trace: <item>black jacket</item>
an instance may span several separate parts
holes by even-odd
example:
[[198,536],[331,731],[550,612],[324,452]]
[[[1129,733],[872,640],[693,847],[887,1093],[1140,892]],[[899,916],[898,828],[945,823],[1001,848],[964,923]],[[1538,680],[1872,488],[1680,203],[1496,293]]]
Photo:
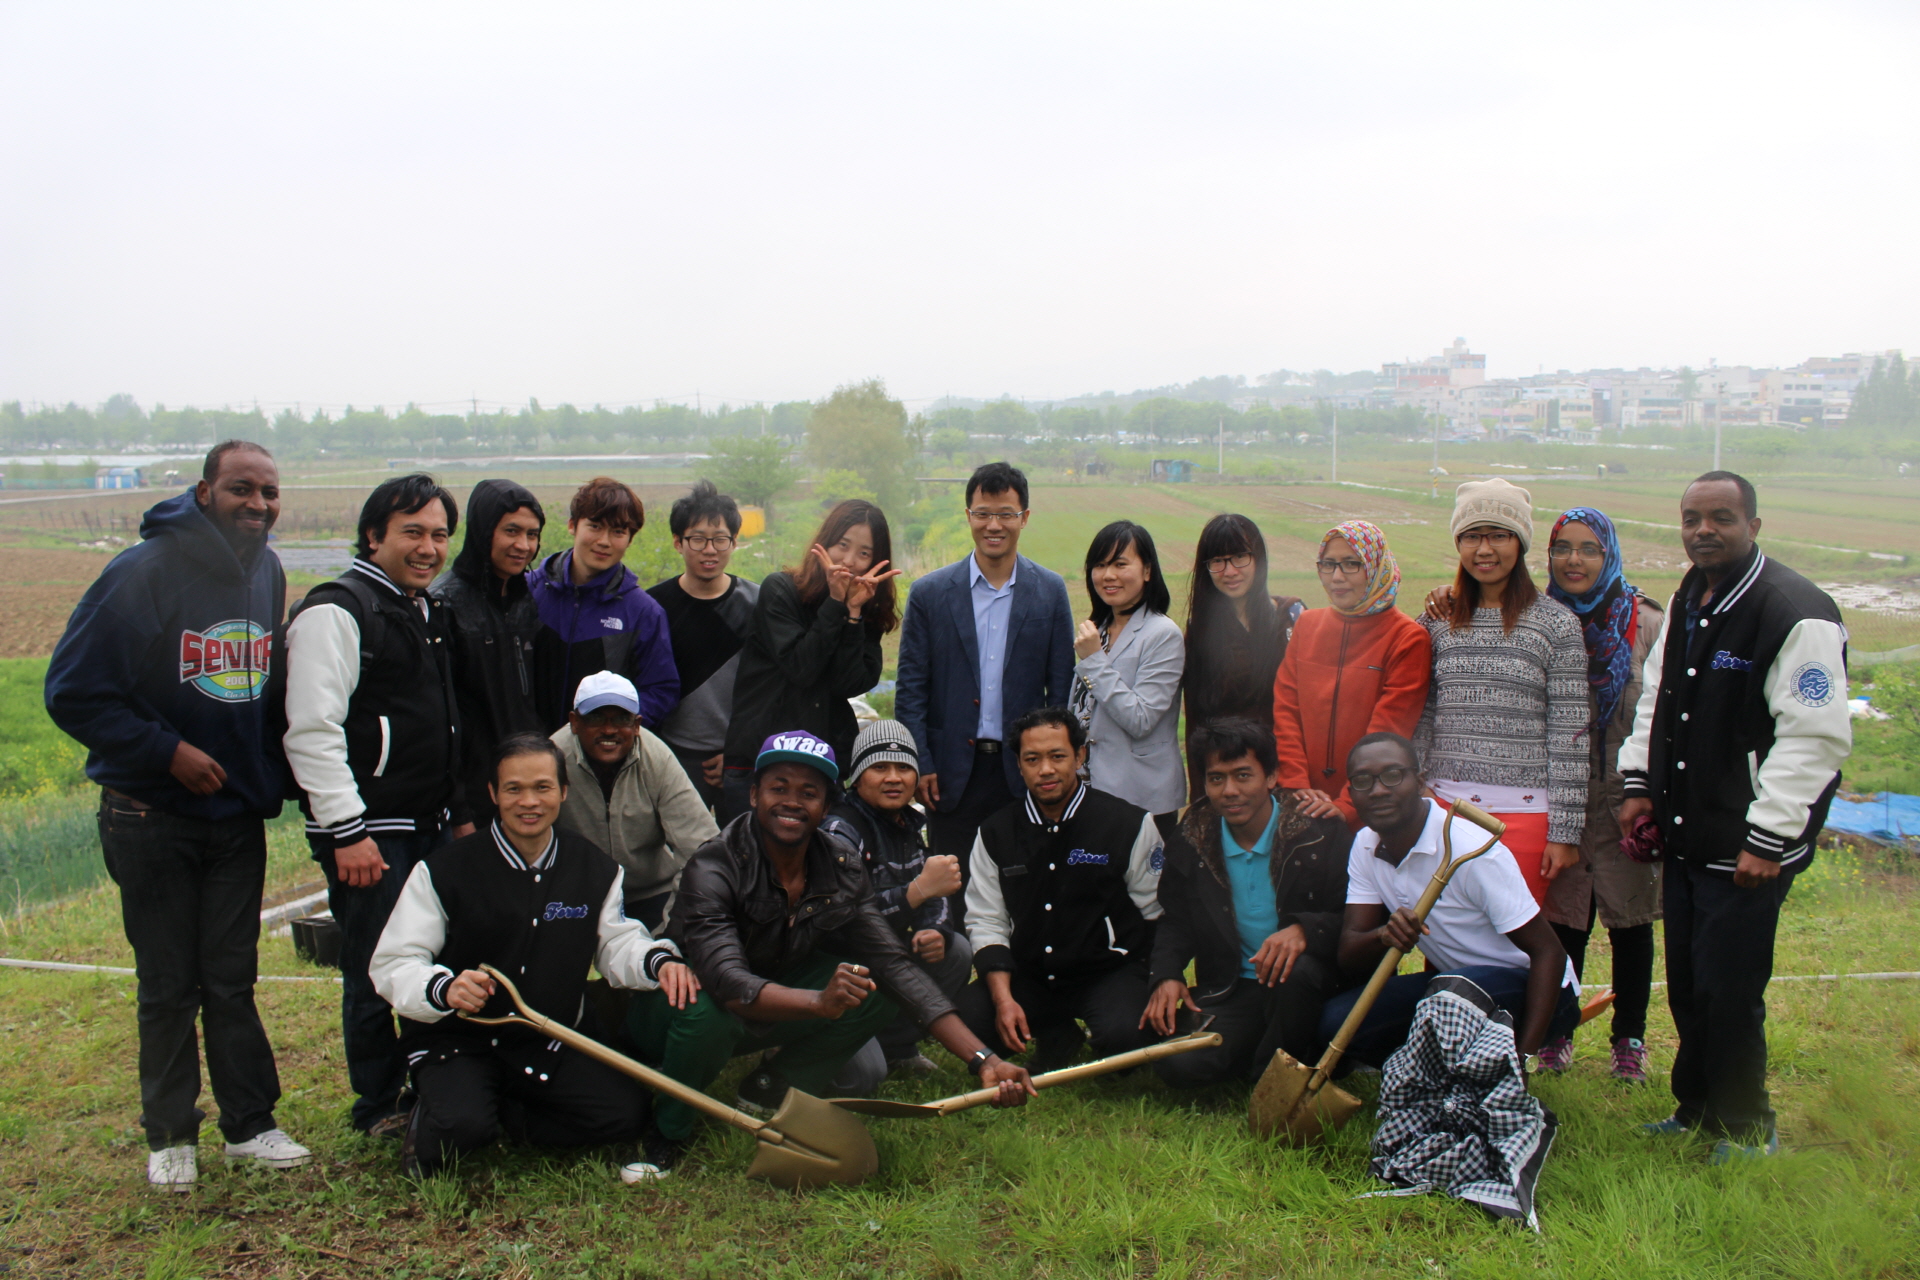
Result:
[[464,736],[462,774],[468,811],[481,816],[493,810],[487,790],[492,749],[502,738],[517,732],[547,732],[534,706],[533,648],[542,623],[524,576],[516,574],[503,581],[492,571],[491,542],[499,521],[518,509],[530,508],[544,521],[541,505],[530,491],[510,480],[485,480],[476,485],[469,500],[467,541],[449,570],[433,582],[428,594],[446,608],[449,618],[450,658]]
[[844,769],[859,729],[848,699],[867,693],[878,683],[882,668],[881,641],[866,621],[851,622],[845,605],[826,596],[812,605],[803,603],[792,575],[779,570],[761,583],[751,633],[740,653],[733,694],[733,712],[725,752],[727,765],[749,768],[765,738],[778,732],[807,731],[828,741]]
[[798,906],[791,905],[761,847],[753,813],[741,815],[695,853],[683,871],[667,931],[712,999],[752,1003],[767,982],[820,951],[866,966],[881,990],[924,1027],[954,1008],[910,955],[876,907],[857,851],[836,837],[817,831],[807,853],[806,890]]
[[[1220,820],[1204,797],[1188,808],[1176,836],[1168,845],[1158,896],[1165,912],[1158,927],[1150,969],[1150,981],[1182,980],[1189,961],[1196,962],[1196,988],[1209,995],[1225,993],[1242,974],[1243,952],[1220,838]],[[1334,962],[1346,901],[1348,856],[1352,835],[1341,818],[1311,819],[1285,808],[1267,861],[1281,930],[1299,924],[1306,936],[1308,954]]]
[[847,841],[860,852],[878,910],[905,942],[918,930],[933,929],[948,937],[952,933],[948,898],[927,898],[917,909],[907,905],[907,889],[924,868],[927,855],[927,817],[910,806],[893,815],[874,810],[857,794],[849,791],[831,809],[821,829]]
[[1810,858],[1852,743],[1845,670],[1846,633],[1834,600],[1799,574],[1763,555],[1758,546],[1722,579],[1705,611],[1690,613],[1707,583],[1700,569],[1690,569],[1668,607],[1661,635],[1650,654],[1633,734],[1618,753],[1625,795],[1652,797],[1668,855],[1711,871],[1732,874],[1741,850],[1795,868]]

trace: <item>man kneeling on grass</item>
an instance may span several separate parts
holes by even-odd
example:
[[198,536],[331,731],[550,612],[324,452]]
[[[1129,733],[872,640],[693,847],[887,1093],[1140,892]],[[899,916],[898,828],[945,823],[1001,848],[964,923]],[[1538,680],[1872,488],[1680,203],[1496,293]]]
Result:
[[[1477,849],[1488,839],[1485,830],[1462,819],[1449,819],[1447,807],[1422,795],[1423,782],[1413,744],[1396,734],[1378,733],[1361,738],[1348,755],[1349,792],[1364,827],[1354,838],[1349,859],[1349,880],[1339,960],[1352,978],[1368,976],[1389,947],[1424,952],[1429,971],[1391,977],[1352,1041],[1348,1057],[1379,1066],[1407,1040],[1418,1004],[1433,977],[1444,974],[1467,977],[1516,1020],[1518,1051],[1529,1060],[1547,1040],[1569,1034],[1578,1021],[1577,978],[1562,945],[1533,899],[1514,856],[1502,843],[1459,867],[1422,926],[1411,912],[1440,864],[1443,827],[1451,820],[1451,844],[1456,857]],[[1321,1039],[1329,1042],[1361,995],[1358,988],[1328,1002],[1321,1018]]]
[[[643,995],[630,1005],[629,1031],[645,1059],[684,1084],[705,1090],[733,1055],[779,1047],[777,1066],[762,1065],[740,1086],[738,1105],[765,1116],[778,1109],[790,1087],[821,1095],[847,1062],[903,1008],[936,1040],[1000,1091],[995,1106],[1021,1105],[1033,1090],[1026,1071],[1002,1061],[966,1028],[932,979],[913,959],[875,903],[858,850],[819,829],[838,787],[839,768],[830,744],[804,731],[767,737],[756,758],[747,811],[696,852],[684,870],[668,929],[701,981],[697,999],[683,1007],[662,994]],[[657,1126],[670,1144],[683,1143],[692,1132],[695,1113],[683,1103],[663,1098],[654,1109]],[[876,1086],[885,1070],[880,1064],[864,1085]],[[651,1154],[673,1160],[672,1148]]]
[[[450,1015],[460,1012],[490,1017],[512,1012],[511,1000],[479,966],[487,962],[509,977],[532,1009],[575,1026],[582,1016],[590,966],[616,987],[659,992],[662,1000],[680,1008],[691,1002],[699,985],[672,945],[624,914],[624,871],[591,843],[554,825],[566,796],[565,761],[556,745],[535,732],[505,738],[495,753],[491,794],[500,816],[487,828],[432,853],[412,871],[386,925],[369,968],[373,986],[401,1014],[401,1039],[418,1097],[405,1134],[401,1167],[410,1175],[431,1175],[455,1157],[487,1145],[503,1125],[513,1138],[561,1147],[633,1142],[642,1137],[649,1109],[645,1087],[602,1063],[525,1028],[478,1025]],[[633,1184],[665,1173],[661,1163],[642,1160],[621,1169],[622,1180]]]
[[[1314,819],[1280,801],[1276,743],[1271,727],[1238,718],[1203,725],[1189,738],[1189,749],[1204,778],[1205,796],[1190,806],[1168,848],[1157,895],[1164,910],[1153,949],[1151,996],[1141,1022],[1164,1036],[1190,1029],[1192,1014],[1211,1014],[1222,1045],[1160,1060],[1155,1068],[1166,1083],[1178,1087],[1257,1079],[1281,1048],[1300,1061],[1314,1062],[1324,1048],[1317,1031],[1324,1001],[1346,987],[1336,957],[1347,887],[1350,833],[1340,816]],[[1197,986],[1189,990],[1184,974],[1195,961]]]

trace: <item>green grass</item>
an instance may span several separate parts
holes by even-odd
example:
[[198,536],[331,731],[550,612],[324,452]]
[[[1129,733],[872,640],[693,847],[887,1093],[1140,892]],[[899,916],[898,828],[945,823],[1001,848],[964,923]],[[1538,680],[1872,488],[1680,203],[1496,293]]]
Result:
[[0,800],[67,791],[84,784],[85,749],[55,726],[44,711],[44,688],[48,660],[44,658],[0,659]]
[[[135,1080],[132,982],[118,977],[0,971],[0,1221],[16,1272],[70,1276],[718,1277],[1333,1276],[1788,1278],[1920,1276],[1920,983],[1776,983],[1770,994],[1773,1083],[1788,1152],[1756,1167],[1708,1170],[1698,1146],[1644,1142],[1632,1126],[1666,1113],[1665,1083],[1634,1091],[1605,1079],[1598,1033],[1583,1036],[1573,1072],[1538,1085],[1563,1124],[1540,1185],[1541,1235],[1533,1236],[1440,1197],[1366,1200],[1366,1115],[1322,1148],[1296,1153],[1248,1136],[1243,1088],[1172,1094],[1146,1073],[1048,1093],[1021,1112],[974,1111],[936,1122],[870,1120],[883,1169],[864,1186],[790,1195],[742,1179],[753,1144],[732,1130],[704,1130],[682,1170],[664,1184],[625,1189],[612,1176],[613,1150],[558,1155],[498,1146],[424,1187],[397,1177],[394,1148],[348,1135],[333,984],[262,983],[259,994],[287,1090],[278,1118],[321,1156],[310,1168],[283,1174],[224,1167],[209,1123],[196,1194],[164,1198],[145,1191]],[[1795,973],[1920,969],[1914,929],[1920,893],[1911,877],[1842,851],[1824,854],[1796,889],[1783,918],[1777,971]],[[109,886],[7,925],[6,953],[126,965],[116,896]],[[277,888],[312,877],[297,838],[276,832],[270,881]],[[886,1086],[890,1097],[929,1097],[960,1090],[969,1079],[939,1052],[946,1069],[932,1080]],[[263,941],[263,972],[312,976],[283,938]],[[1672,1031],[1657,993],[1651,1038],[1658,1070],[1671,1061]],[[1606,976],[1603,934],[1590,977]],[[725,1095],[744,1060],[714,1090]]]

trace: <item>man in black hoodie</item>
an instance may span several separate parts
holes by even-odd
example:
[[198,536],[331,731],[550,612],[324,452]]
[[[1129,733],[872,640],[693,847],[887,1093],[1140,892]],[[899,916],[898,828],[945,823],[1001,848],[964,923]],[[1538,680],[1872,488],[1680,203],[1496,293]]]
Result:
[[89,749],[87,775],[103,789],[99,823],[106,867],[122,891],[123,924],[138,970],[139,1074],[152,1186],[188,1192],[197,1178],[199,1059],[195,1043],[196,1015],[204,1032],[207,1066],[228,1156],[286,1169],[306,1162],[311,1154],[277,1127],[273,1113],[280,1095],[274,1056],[254,1003],[260,906],[266,855],[264,820],[280,813],[286,771],[267,687],[280,679],[274,643],[285,596],[284,573],[265,542],[279,511],[278,469],[261,446],[232,439],[209,451],[199,484],[147,511],[140,542],[111,561],[79,603],[50,661],[44,698],[52,720]]
[[488,789],[489,762],[494,745],[511,735],[543,729],[534,699],[533,648],[542,624],[524,574],[537,560],[545,517],[540,502],[527,488],[507,479],[489,479],[476,484],[468,500],[466,541],[451,568],[432,583],[428,593],[450,615],[450,658],[464,736],[462,776],[469,812],[480,823],[494,812]]

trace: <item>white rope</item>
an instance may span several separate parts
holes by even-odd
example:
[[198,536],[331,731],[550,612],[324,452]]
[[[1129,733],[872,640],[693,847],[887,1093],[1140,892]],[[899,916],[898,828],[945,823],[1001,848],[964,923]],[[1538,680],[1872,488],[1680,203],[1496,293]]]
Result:
[[[1849,974],[1777,975],[1770,978],[1770,982],[1830,982],[1842,980],[1903,980],[1920,979],[1920,972],[1869,972]],[[1611,984],[1581,984],[1582,991],[1595,990],[1603,991],[1612,989]],[[1663,981],[1650,983],[1650,988],[1665,988],[1668,984]]]
[[[52,961],[42,961],[0,957],[0,966],[29,970],[100,973],[129,976],[137,976],[136,969]],[[263,982],[307,982],[340,983],[340,977],[306,976],[258,975],[256,980]]]

